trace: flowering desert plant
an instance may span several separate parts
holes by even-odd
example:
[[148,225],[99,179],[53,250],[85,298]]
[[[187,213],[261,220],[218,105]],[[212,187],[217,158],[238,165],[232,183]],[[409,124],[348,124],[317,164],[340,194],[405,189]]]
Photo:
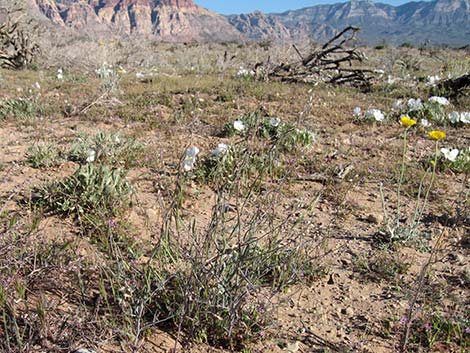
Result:
[[357,107],[353,109],[353,116],[356,120],[360,121],[373,122],[380,122],[384,121],[385,117],[385,114],[379,109],[370,109],[364,112],[362,110],[360,107]]
[[444,170],[451,170],[455,172],[462,172],[466,173],[470,172],[470,148],[444,147],[440,149],[440,155],[439,162]]
[[81,134],[73,143],[67,154],[69,159],[81,164],[92,163],[118,164],[122,164],[126,167],[134,165],[142,155],[144,150],[144,145],[132,138],[125,138],[118,132],[100,131],[92,136],[85,134]]
[[431,162],[431,177],[429,185],[425,188],[424,182],[427,172],[421,181],[419,187],[417,197],[412,215],[406,217],[404,224],[402,221],[403,216],[402,211],[402,197],[401,192],[406,165],[407,143],[407,138],[409,129],[416,125],[417,121],[407,116],[401,116],[400,121],[405,128],[403,135],[403,145],[402,160],[400,170],[400,174],[397,187],[397,200],[396,213],[392,216],[387,210],[385,203],[385,199],[382,192],[382,202],[384,213],[384,220],[387,238],[390,242],[401,241],[407,241],[411,240],[416,236],[424,211],[426,207],[430,192],[434,184],[439,154],[439,141],[445,138],[446,134],[442,131],[438,130],[434,130],[428,133],[429,138],[435,141],[435,147],[433,160]]
[[110,94],[115,93],[118,89],[122,74],[124,71],[118,67],[117,69],[105,62],[99,67],[95,71],[97,76],[101,81],[101,89],[104,94]]
[[418,98],[411,98],[407,100],[401,99],[396,100],[392,105],[392,111],[400,115],[406,114],[419,122],[421,126],[425,128],[430,126],[432,122],[441,125],[445,125],[449,124],[448,111],[451,104],[446,97],[438,96],[433,96],[424,102]]
[[297,147],[305,147],[310,145],[316,138],[316,134],[306,129],[300,129],[289,123],[284,122],[278,117],[262,117],[261,112],[254,112],[243,116],[231,123],[226,124],[224,128],[225,135],[230,136],[237,135],[247,137],[256,137],[271,140],[281,151],[291,151]]

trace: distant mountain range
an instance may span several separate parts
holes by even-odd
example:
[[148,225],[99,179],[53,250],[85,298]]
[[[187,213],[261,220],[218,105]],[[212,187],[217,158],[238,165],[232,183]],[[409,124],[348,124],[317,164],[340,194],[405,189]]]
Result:
[[154,36],[167,41],[262,41],[266,40],[281,41],[300,41],[308,38],[318,41],[326,40],[350,24],[362,28],[359,39],[366,44],[379,44],[383,42],[394,44],[408,43],[415,44],[429,43],[456,46],[470,45],[470,0],[442,0],[410,2],[400,6],[396,6],[364,0],[353,0],[349,2],[326,5],[319,5],[277,14],[265,14],[258,11],[248,14],[223,16],[198,6],[191,0],[29,0],[33,6],[55,24],[88,31],[109,31],[125,35],[137,34]]

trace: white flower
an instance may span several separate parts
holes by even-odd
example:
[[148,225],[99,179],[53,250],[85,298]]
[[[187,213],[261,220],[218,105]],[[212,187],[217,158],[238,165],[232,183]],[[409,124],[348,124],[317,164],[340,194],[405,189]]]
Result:
[[385,117],[381,110],[377,109],[369,109],[365,114],[366,119],[373,119],[378,122],[384,121]]
[[392,105],[392,110],[397,111],[401,111],[403,108],[403,100],[401,99],[399,99],[395,101]]
[[423,107],[423,105],[421,99],[414,99],[412,98],[407,101],[407,103],[408,109],[411,111],[421,110]]
[[433,102],[442,105],[448,105],[451,103],[446,99],[448,98],[436,96],[431,96],[428,101],[431,102]]
[[439,149],[446,159],[452,162],[455,162],[459,154],[459,150],[458,149],[454,149],[443,148]]
[[185,152],[185,156],[187,156],[192,157],[192,158],[197,156],[200,151],[198,147],[194,146],[190,146]]
[[240,120],[236,120],[235,122],[234,120],[233,126],[235,130],[240,132],[244,130],[245,128],[245,127],[244,123]]
[[224,144],[225,143],[220,143],[217,148],[212,151],[212,155],[216,157],[224,153],[228,150],[228,145]]
[[90,149],[87,154],[86,162],[89,163],[94,162],[96,159],[96,151],[92,149]]
[[252,70],[244,69],[242,65],[237,73],[237,76],[241,77],[254,76],[255,74],[256,73]]
[[395,83],[396,81],[396,80],[393,76],[389,75],[388,74],[387,83],[387,84],[391,85]]
[[41,88],[40,84],[38,83],[40,82],[35,82],[35,84],[33,86],[35,89],[40,90]]
[[359,107],[355,107],[353,110],[353,115],[356,119],[357,118],[361,117],[362,113],[362,109]]
[[421,126],[426,127],[432,126],[431,125],[431,123],[426,119],[421,119],[420,122]]
[[278,127],[280,125],[281,121],[281,119],[277,117],[271,117],[269,121],[270,125],[273,127]]
[[193,146],[186,149],[184,157],[182,162],[182,166],[184,170],[185,171],[189,171],[193,169],[195,164],[197,160],[197,155],[199,152],[199,148],[195,146]]
[[385,71],[381,69],[377,69],[373,71],[378,74],[379,74],[379,77],[382,77],[384,75]]
[[57,79],[59,80],[63,80],[63,72],[62,68],[59,68],[57,71]]
[[469,124],[470,122],[470,112],[463,112],[461,113],[460,114],[460,121],[466,124]]
[[141,72],[137,72],[135,75],[137,79],[142,79],[146,76]]
[[460,114],[461,113],[454,111],[450,113],[449,113],[448,117],[451,123],[454,124],[458,124],[456,123],[460,122]]
[[426,85],[429,86],[435,86],[436,84],[440,79],[441,78],[437,75],[433,75],[435,76],[428,76]]
[[196,161],[195,159],[184,159],[182,163],[183,170],[187,172],[193,169]]

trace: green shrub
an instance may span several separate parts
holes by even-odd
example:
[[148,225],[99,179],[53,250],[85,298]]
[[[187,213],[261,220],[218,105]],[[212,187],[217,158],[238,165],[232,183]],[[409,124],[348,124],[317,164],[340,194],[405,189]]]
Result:
[[61,181],[33,189],[33,195],[32,200],[34,204],[45,207],[45,209],[53,214],[70,215],[76,216],[81,221],[92,221],[97,218],[101,218],[104,222],[117,215],[125,208],[130,206],[131,200],[132,187],[125,177],[125,173],[118,169],[111,169],[105,166],[97,166],[92,164],[88,164],[79,168],[74,174]]

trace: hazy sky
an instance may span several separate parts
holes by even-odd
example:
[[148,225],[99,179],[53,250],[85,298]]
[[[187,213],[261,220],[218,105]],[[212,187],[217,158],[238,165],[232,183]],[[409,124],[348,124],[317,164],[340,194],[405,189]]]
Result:
[[[297,9],[305,7],[312,6],[319,4],[328,4],[340,2],[345,2],[341,0],[288,0],[290,1],[282,0],[204,0],[195,0],[195,3],[199,5],[222,14],[234,14],[251,12],[255,10],[260,10],[264,12],[282,12],[291,9]],[[398,5],[408,1],[405,0],[381,0],[376,2],[381,2]]]

